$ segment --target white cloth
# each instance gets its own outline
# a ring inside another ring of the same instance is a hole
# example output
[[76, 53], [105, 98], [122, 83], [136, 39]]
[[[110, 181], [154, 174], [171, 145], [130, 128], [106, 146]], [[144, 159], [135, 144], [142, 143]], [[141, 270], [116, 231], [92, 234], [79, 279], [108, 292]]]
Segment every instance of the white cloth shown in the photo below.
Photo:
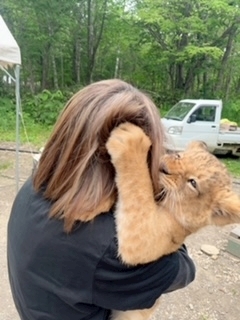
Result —
[[0, 15], [0, 65], [4, 67], [11, 66], [16, 64], [21, 65], [21, 56], [20, 49], [16, 41], [7, 26], [2, 17]]

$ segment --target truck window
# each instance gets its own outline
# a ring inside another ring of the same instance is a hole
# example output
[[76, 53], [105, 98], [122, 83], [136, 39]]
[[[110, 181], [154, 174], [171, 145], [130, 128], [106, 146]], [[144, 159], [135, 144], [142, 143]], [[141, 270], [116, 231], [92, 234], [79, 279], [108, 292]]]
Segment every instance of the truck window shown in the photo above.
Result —
[[196, 121], [206, 121], [213, 122], [215, 121], [216, 111], [216, 106], [204, 106], [200, 107], [191, 114], [196, 116]]
[[182, 121], [189, 112], [193, 107], [195, 104], [196, 103], [186, 102], [178, 102], [178, 103], [174, 105], [164, 117], [164, 118], [169, 119]]

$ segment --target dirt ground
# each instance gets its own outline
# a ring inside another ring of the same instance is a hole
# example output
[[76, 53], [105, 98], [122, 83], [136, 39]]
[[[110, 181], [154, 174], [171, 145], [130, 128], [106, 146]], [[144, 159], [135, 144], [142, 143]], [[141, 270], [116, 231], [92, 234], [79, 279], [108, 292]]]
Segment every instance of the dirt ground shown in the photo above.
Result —
[[[218, 320], [240, 320], [240, 260], [227, 252], [226, 248], [230, 231], [238, 225], [232, 225], [223, 228], [209, 227], [196, 234], [189, 237], [186, 242], [189, 252], [194, 260], [197, 268], [197, 273], [195, 281], [186, 288], [163, 296], [161, 306], [154, 318], [156, 320]], [[7, 273], [6, 250], [6, 230], [8, 218], [12, 203], [16, 193], [15, 172], [15, 162], [16, 156], [14, 152], [4, 151], [0, 151], [0, 259], [0, 268], [1, 272], [0, 289], [0, 320], [19, 320], [18, 316], [13, 303], [9, 286]], [[20, 159], [20, 186], [31, 172], [33, 166], [33, 162], [31, 154], [21, 153], [19, 157]], [[213, 245], [220, 250], [220, 254], [216, 257], [212, 257], [202, 253], [201, 248], [202, 244], [208, 244]], [[238, 180], [234, 185], [240, 196], [240, 185]]]

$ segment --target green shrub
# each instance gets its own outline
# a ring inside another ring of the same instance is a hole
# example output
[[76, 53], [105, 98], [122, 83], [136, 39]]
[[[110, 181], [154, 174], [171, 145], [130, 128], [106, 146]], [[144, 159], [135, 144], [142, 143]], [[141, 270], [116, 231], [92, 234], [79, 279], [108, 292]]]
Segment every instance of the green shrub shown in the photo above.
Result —
[[22, 107], [24, 114], [28, 114], [30, 118], [32, 118], [35, 123], [46, 125], [53, 125], [55, 122], [60, 112], [69, 98], [69, 94], [67, 93], [64, 94], [59, 90], [55, 92], [51, 92], [47, 90], [43, 90], [42, 92], [34, 96], [30, 95], [24, 97], [22, 101]]
[[[30, 114], [23, 112], [19, 118], [20, 141], [24, 143], [29, 142], [38, 146], [42, 146], [49, 135], [52, 126], [45, 124], [45, 125], [37, 123]], [[14, 100], [9, 98], [0, 98], [0, 110], [1, 114], [0, 121], [0, 141], [15, 141], [16, 137], [16, 105]]]
[[0, 100], [0, 111], [1, 115], [0, 120], [0, 127], [1, 131], [6, 131], [10, 130], [15, 129], [16, 117], [16, 110], [15, 101], [7, 97], [1, 97]]
[[[21, 142], [30, 142], [38, 146], [42, 146], [49, 135], [53, 125], [55, 122], [60, 112], [73, 93], [69, 91], [63, 92], [59, 90], [55, 92], [52, 92], [45, 90], [36, 95], [25, 94], [22, 98], [21, 105], [22, 112], [19, 120], [20, 124], [20, 138]], [[0, 141], [14, 141], [16, 138], [16, 109], [15, 98], [10, 98], [10, 94], [8, 97], [0, 97], [0, 110], [1, 114], [0, 121]]]
[[240, 124], [240, 100], [235, 100], [233, 101], [229, 101], [225, 103], [223, 101], [223, 107], [222, 118], [226, 118], [232, 121], [234, 121], [238, 123], [239, 126]]

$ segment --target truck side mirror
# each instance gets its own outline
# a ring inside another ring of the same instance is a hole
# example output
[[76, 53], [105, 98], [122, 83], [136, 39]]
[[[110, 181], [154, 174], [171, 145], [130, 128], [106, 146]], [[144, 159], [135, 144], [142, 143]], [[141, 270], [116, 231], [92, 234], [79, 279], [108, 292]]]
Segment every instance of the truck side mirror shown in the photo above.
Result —
[[194, 114], [191, 114], [187, 121], [187, 123], [191, 123], [196, 121], [197, 115], [193, 113]]

